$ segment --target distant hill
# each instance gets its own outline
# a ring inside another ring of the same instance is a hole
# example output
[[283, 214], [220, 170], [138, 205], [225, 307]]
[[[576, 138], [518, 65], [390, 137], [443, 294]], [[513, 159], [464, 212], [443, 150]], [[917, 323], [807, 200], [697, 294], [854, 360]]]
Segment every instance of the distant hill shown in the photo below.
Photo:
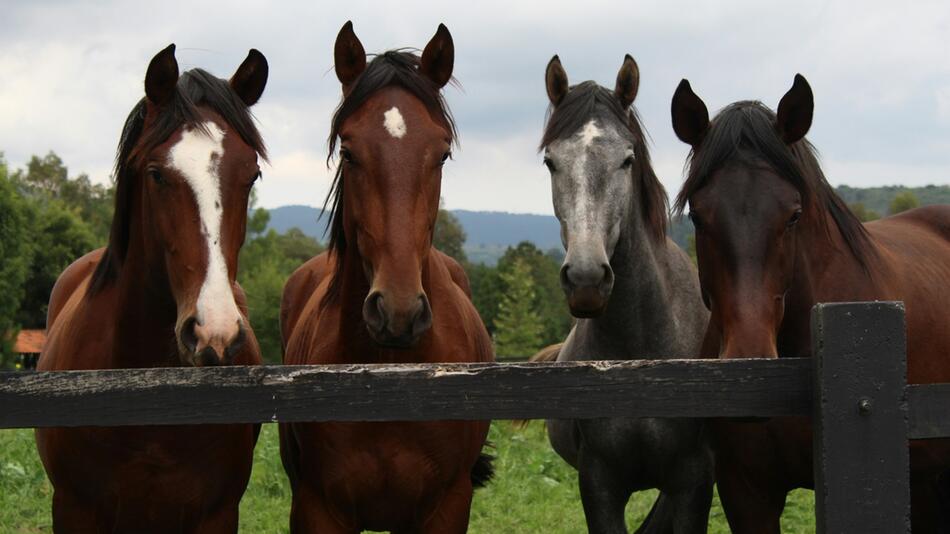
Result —
[[[484, 211], [452, 210], [462, 225], [467, 235], [465, 250], [471, 261], [493, 265], [508, 247], [523, 241], [531, 241], [543, 250], [562, 248], [560, 237], [560, 226], [555, 216]], [[931, 185], [923, 187], [890, 186], [870, 188], [837, 187], [836, 191], [849, 205], [860, 201], [866, 208], [883, 215], [887, 215], [889, 205], [894, 196], [905, 191], [913, 192], [923, 205], [942, 203], [950, 204], [950, 185]], [[317, 220], [323, 210], [309, 206], [291, 205], [270, 210], [270, 227], [281, 233], [295, 226], [305, 233], [323, 242], [326, 220]], [[672, 223], [671, 236], [682, 248], [686, 246], [688, 235], [692, 233], [691, 223], [684, 217]]]

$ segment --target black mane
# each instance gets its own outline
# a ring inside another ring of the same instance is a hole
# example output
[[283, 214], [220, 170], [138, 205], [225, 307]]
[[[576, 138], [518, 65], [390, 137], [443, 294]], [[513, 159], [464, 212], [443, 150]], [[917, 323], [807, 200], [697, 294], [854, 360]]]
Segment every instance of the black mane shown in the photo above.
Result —
[[634, 106], [624, 109], [614, 92], [603, 87], [592, 81], [586, 81], [570, 88], [558, 106], [549, 108], [548, 116], [539, 149], [543, 150], [556, 140], [570, 137], [598, 114], [606, 112], [626, 127], [634, 141], [634, 155], [639, 167], [639, 189], [643, 220], [655, 241], [661, 243], [666, 237], [668, 222], [668, 200], [665, 190], [653, 170], [646, 141], [646, 131]]
[[[428, 109], [434, 118], [443, 122], [453, 142], [457, 140], [457, 132], [454, 120], [438, 86], [419, 72], [420, 57], [408, 50], [393, 50], [376, 55], [352, 85], [349, 92], [344, 95], [333, 115], [328, 143], [328, 166], [332, 160], [343, 123], [377, 91], [388, 86], [399, 86], [418, 98]], [[347, 244], [344, 232], [342, 207], [344, 186], [343, 166], [339, 165], [323, 207], [324, 214], [329, 213], [329, 240], [328, 251], [335, 254], [336, 268], [323, 304], [327, 303], [339, 293], [341, 281], [338, 275], [342, 272]]]
[[136, 189], [133, 182], [140, 173], [144, 157], [157, 146], [164, 142], [177, 130], [185, 126], [203, 129], [203, 120], [198, 108], [206, 106], [221, 116], [242, 139], [266, 160], [266, 149], [249, 109], [226, 81], [215, 77], [202, 69], [192, 69], [180, 76], [175, 93], [170, 102], [159, 108], [148, 130], [144, 128], [147, 109], [147, 98], [141, 99], [132, 110], [124, 124], [117, 151], [114, 174], [116, 182], [115, 208], [108, 246], [92, 277], [88, 291], [94, 294], [116, 279], [127, 251], [129, 241], [132, 195]]
[[678, 215], [682, 213], [690, 197], [705, 184], [715, 171], [730, 161], [747, 160], [751, 163], [764, 160], [777, 174], [797, 188], [805, 205], [814, 202], [829, 212], [854, 257], [867, 269], [867, 257], [873, 250], [867, 231], [828, 183], [820, 167], [815, 148], [805, 139], [788, 146], [780, 137], [775, 128], [776, 115], [766, 106], [759, 101], [741, 101], [730, 105], [720, 111], [712, 122], [699, 148], [692, 151], [688, 160], [687, 178], [673, 208]]

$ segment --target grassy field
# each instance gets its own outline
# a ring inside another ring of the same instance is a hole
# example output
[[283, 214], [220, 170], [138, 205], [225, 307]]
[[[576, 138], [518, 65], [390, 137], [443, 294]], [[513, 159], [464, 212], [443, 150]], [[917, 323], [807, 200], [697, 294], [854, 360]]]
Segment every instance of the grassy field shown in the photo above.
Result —
[[[508, 422], [496, 422], [492, 427], [490, 438], [496, 446], [496, 478], [490, 485], [476, 493], [470, 530], [473, 534], [518, 533], [568, 534], [586, 532], [578, 494], [576, 473], [550, 450], [541, 423], [534, 423], [524, 430], [514, 430]], [[51, 532], [49, 509], [51, 490], [35, 451], [32, 431], [24, 430], [0, 431], [0, 534], [26, 534]], [[288, 532], [289, 490], [279, 460], [276, 425], [265, 425], [255, 453], [255, 462], [251, 482], [241, 506], [241, 534], [280, 534]], [[809, 491], [796, 491], [790, 495], [783, 519], [783, 534], [814, 533], [813, 494]], [[642, 520], [655, 498], [655, 493], [646, 492], [633, 498], [628, 508], [628, 523], [632, 528]], [[724, 516], [717, 499], [711, 513], [709, 533], [728, 534]]]

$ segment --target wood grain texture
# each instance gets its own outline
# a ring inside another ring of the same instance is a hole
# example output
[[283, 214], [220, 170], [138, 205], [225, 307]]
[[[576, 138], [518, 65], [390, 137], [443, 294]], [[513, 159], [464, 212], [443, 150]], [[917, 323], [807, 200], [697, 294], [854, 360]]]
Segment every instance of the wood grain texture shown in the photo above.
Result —
[[907, 411], [904, 397], [906, 386], [906, 347], [903, 305], [894, 301], [862, 304], [828, 304], [816, 306], [811, 314], [815, 361], [814, 451], [816, 524], [818, 534], [861, 533], [897, 534], [910, 532], [910, 490]]
[[637, 417], [756, 417], [809, 414], [811, 410], [811, 359], [777, 360], [732, 360], [605, 361], [574, 363], [282, 366], [140, 369], [0, 374], [0, 428], [54, 426], [95, 426], [312, 421], [371, 421], [400, 420]]

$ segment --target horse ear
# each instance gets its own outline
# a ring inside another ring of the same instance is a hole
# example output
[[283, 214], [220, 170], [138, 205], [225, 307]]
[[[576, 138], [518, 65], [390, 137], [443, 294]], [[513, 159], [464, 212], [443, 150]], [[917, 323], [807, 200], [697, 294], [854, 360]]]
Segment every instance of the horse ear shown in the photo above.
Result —
[[692, 90], [688, 80], [683, 79], [674, 93], [671, 106], [673, 128], [678, 138], [691, 146], [696, 147], [701, 143], [706, 134], [709, 124], [708, 110], [703, 102]]
[[454, 44], [452, 36], [446, 26], [440, 23], [436, 32], [423, 51], [420, 61], [420, 72], [431, 80], [440, 88], [445, 86], [451, 78], [454, 66]]
[[171, 100], [175, 93], [179, 74], [178, 64], [175, 55], [175, 45], [171, 44], [154, 56], [148, 67], [145, 78], [145, 91], [147, 99], [153, 104], [161, 106]]
[[562, 66], [558, 55], [554, 55], [546, 67], [545, 78], [546, 89], [550, 102], [555, 106], [559, 105], [569, 90], [568, 79], [566, 72]]
[[338, 34], [334, 48], [335, 70], [345, 92], [366, 68], [366, 56], [364, 48], [354, 31], [352, 21], [347, 21], [343, 26]]
[[615, 87], [615, 94], [620, 101], [623, 108], [625, 109], [631, 105], [637, 96], [639, 84], [639, 70], [636, 62], [633, 57], [627, 54], [618, 74]]
[[792, 144], [802, 139], [810, 128], [813, 118], [814, 102], [813, 93], [806, 79], [801, 74], [796, 74], [792, 87], [782, 98], [778, 107], [776, 125], [779, 134], [787, 144]]
[[230, 80], [231, 87], [248, 107], [252, 106], [257, 103], [265, 88], [269, 71], [268, 63], [264, 55], [255, 49], [251, 49], [247, 57], [238, 68]]

